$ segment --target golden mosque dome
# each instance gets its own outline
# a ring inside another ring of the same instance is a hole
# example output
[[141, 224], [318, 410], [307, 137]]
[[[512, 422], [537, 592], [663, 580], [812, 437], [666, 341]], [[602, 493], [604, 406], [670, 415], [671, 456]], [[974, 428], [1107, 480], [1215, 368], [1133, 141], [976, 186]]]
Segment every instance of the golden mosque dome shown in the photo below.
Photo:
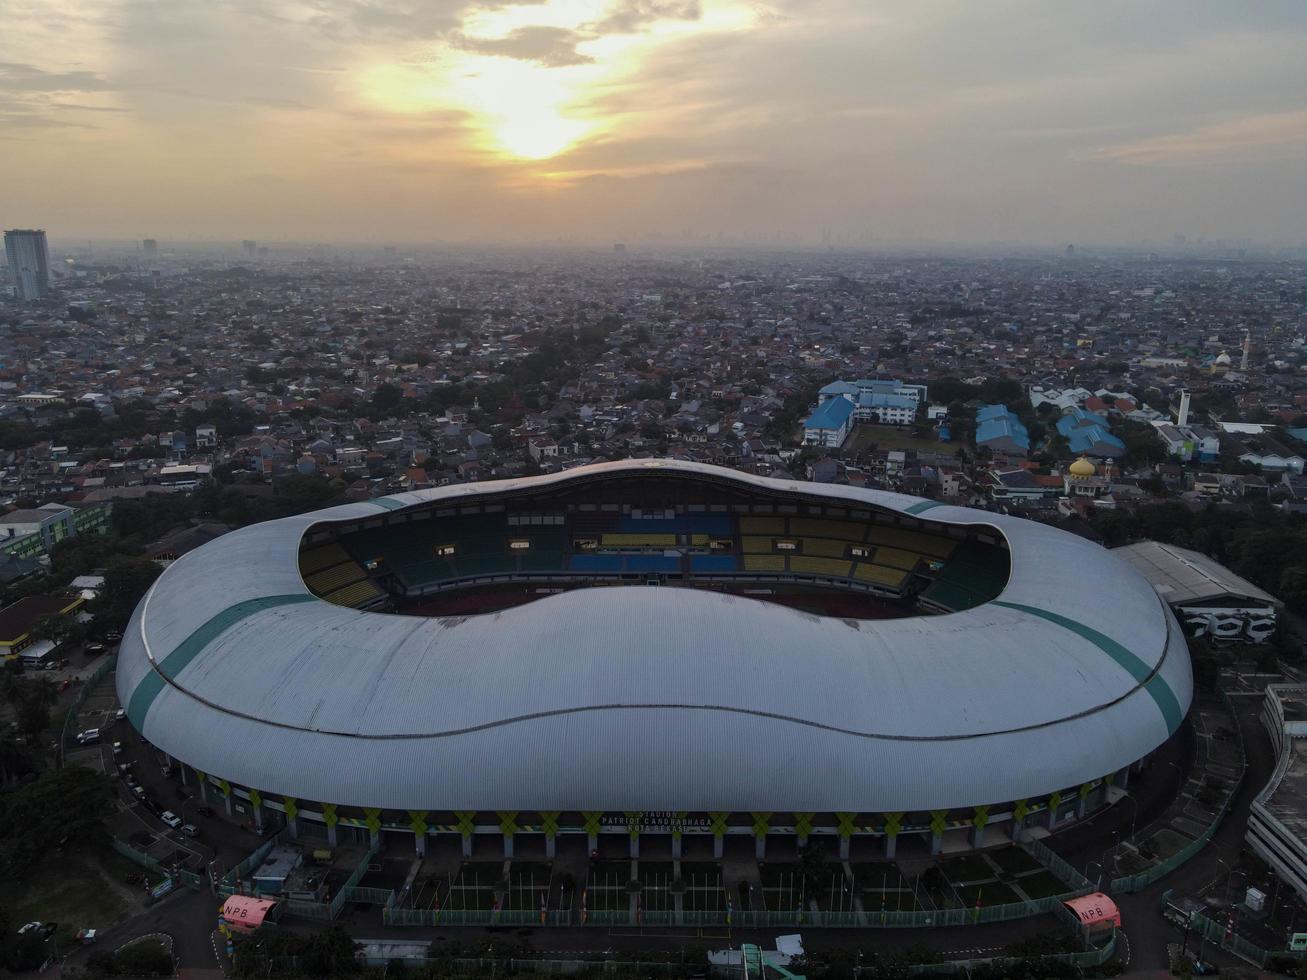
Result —
[[1071, 476], [1079, 478], [1091, 477], [1095, 475], [1096, 471], [1095, 465], [1086, 458], [1082, 456], [1071, 464], [1069, 468], [1069, 472]]

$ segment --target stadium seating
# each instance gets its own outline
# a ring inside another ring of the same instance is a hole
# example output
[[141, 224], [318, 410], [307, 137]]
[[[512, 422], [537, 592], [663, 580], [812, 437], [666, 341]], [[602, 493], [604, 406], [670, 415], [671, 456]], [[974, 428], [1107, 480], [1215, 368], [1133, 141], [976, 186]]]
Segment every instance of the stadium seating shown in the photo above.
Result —
[[868, 563], [859, 562], [855, 565], [853, 577], [858, 580], [898, 590], [902, 588], [907, 578], [907, 572], [897, 569], [889, 568]]
[[1009, 554], [1002, 548], [973, 541], [968, 541], [961, 544], [939, 571], [935, 580], [923, 593], [922, 598], [928, 603], [952, 611], [964, 611], [994, 599], [1005, 586], [1010, 570]]
[[673, 533], [604, 533], [601, 538], [601, 544], [605, 547], [668, 547], [677, 545], [677, 535]]
[[739, 561], [734, 555], [693, 555], [690, 559], [691, 571], [698, 573], [726, 573], [739, 571]]
[[741, 534], [773, 534], [782, 535], [786, 533], [786, 519], [781, 517], [741, 516], [739, 522]]
[[385, 595], [374, 583], [367, 579], [359, 581], [324, 596], [326, 600], [333, 603], [358, 608]]
[[300, 555], [299, 562], [301, 573], [306, 576], [349, 560], [349, 555], [336, 541], [304, 550]]
[[569, 567], [575, 571], [599, 573], [618, 573], [622, 571], [623, 559], [622, 555], [578, 554], [573, 554], [569, 560]]
[[841, 560], [829, 558], [794, 556], [789, 559], [789, 570], [793, 572], [847, 578], [849, 574], [851, 563], [848, 559]]
[[750, 555], [746, 554], [743, 559], [743, 563], [745, 571], [768, 572], [782, 572], [786, 570], [785, 557], [781, 555]]

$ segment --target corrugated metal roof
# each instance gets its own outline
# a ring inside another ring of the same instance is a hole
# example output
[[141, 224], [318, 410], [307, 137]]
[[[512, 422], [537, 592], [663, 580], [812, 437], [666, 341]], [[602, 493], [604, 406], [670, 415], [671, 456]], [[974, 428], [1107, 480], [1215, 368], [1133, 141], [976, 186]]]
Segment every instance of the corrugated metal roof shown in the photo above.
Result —
[[1114, 549], [1113, 554], [1123, 559], [1143, 575], [1166, 602], [1176, 604], [1228, 597], [1234, 599], [1251, 599], [1261, 604], [1283, 606], [1278, 599], [1202, 553], [1155, 541], [1147, 541]]
[[[1047, 526], [889, 493], [760, 478], [700, 464], [632, 460], [541, 477], [418, 491], [241, 529], [185, 556], [166, 570], [135, 614], [122, 646], [117, 677], [124, 705], [144, 690], [130, 717], [153, 743], [195, 767], [268, 792], [337, 803], [415, 809], [625, 809], [914, 810], [1021, 799], [1100, 777], [1144, 755], [1168, 736], [1191, 701], [1190, 663], [1178, 625], [1142, 578], [1098, 546]], [[932, 522], [991, 526], [1008, 539], [1014, 566], [1001, 601], [947, 616], [861, 622], [819, 617], [765, 602], [690, 589], [618, 588], [573, 591], [489, 615], [431, 619], [356, 611], [313, 600], [284, 605], [271, 597], [308, 596], [298, 571], [297, 546], [304, 529], [323, 520], [382, 515], [395, 506], [463, 499], [650, 467], [904, 513], [916, 511]]]

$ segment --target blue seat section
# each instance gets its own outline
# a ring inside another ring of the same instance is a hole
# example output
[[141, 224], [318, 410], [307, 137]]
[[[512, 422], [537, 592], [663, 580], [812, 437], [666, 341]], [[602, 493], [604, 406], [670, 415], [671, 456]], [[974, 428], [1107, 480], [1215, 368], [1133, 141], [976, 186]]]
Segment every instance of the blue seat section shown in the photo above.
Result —
[[712, 573], [717, 572], [733, 572], [738, 570], [738, 562], [735, 556], [729, 555], [692, 555], [691, 560], [691, 568], [692, 572]]
[[625, 516], [619, 521], [619, 531], [625, 533], [637, 533], [642, 532], [653, 533], [706, 534], [723, 537], [730, 537], [733, 533], [733, 520], [731, 514], [692, 514], [671, 518], [644, 519]]
[[626, 570], [633, 572], [678, 572], [680, 568], [680, 557], [673, 557], [650, 555], [626, 555]]
[[598, 572], [620, 572], [622, 568], [622, 555], [604, 555], [578, 554], [572, 556], [570, 560], [570, 568], [577, 571]]

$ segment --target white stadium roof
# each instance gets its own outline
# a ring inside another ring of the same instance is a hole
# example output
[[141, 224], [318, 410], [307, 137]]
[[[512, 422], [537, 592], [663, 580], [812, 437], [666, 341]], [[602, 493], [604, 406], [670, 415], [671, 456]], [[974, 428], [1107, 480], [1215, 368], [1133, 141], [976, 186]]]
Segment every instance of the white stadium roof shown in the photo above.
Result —
[[[358, 806], [447, 810], [911, 811], [1017, 800], [1101, 778], [1149, 753], [1178, 727], [1192, 699], [1189, 657], [1179, 625], [1142, 576], [1097, 545], [1045, 525], [879, 491], [765, 479], [702, 464], [633, 461], [584, 467], [549, 476], [416, 491], [249, 527], [221, 537], [171, 564], [136, 610], [121, 647], [116, 684], [131, 721], [153, 744], [199, 770], [272, 794]], [[963, 613], [887, 620], [824, 618], [762, 601], [686, 588], [583, 588], [480, 616], [430, 618], [357, 611], [313, 597], [299, 573], [297, 551], [305, 530], [324, 521], [383, 515], [398, 508], [641, 471], [644, 467], [909, 515], [940, 524], [990, 526], [1008, 540], [1012, 577], [998, 599]]]

